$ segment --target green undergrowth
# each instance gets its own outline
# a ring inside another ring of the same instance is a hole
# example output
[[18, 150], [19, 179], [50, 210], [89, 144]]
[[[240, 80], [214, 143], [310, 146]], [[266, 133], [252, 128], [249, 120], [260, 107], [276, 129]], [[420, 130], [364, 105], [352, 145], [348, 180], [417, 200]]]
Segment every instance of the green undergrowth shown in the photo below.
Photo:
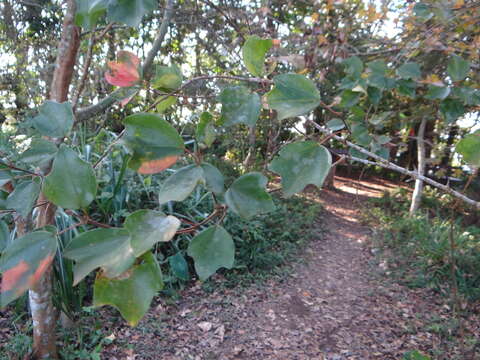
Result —
[[205, 289], [213, 288], [219, 284], [226, 287], [245, 286], [257, 281], [261, 281], [269, 278], [273, 275], [288, 273], [289, 269], [288, 265], [300, 259], [300, 252], [312, 237], [320, 232], [315, 222], [321, 207], [317, 202], [304, 196], [299, 195], [288, 199], [274, 198], [276, 211], [259, 216], [249, 221], [242, 220], [234, 215], [226, 217], [224, 225], [233, 237], [236, 246], [235, 265], [233, 269], [221, 272], [224, 278], [220, 282], [214, 279], [203, 284]]
[[402, 283], [410, 287], [425, 287], [447, 296], [451, 295], [453, 281], [452, 272], [452, 264], [454, 264], [454, 272], [459, 294], [464, 298], [472, 302], [480, 300], [480, 228], [476, 226], [467, 226], [463, 224], [464, 214], [457, 212], [452, 219], [451, 212], [444, 209], [447, 202], [451, 202], [450, 197], [439, 197], [436, 192], [427, 191], [421, 209], [413, 216], [409, 215], [409, 195], [403, 188], [392, 193], [386, 193], [382, 198], [371, 200], [372, 207], [367, 212], [367, 221], [377, 229], [374, 246], [380, 250], [379, 261], [387, 273], [392, 275]]

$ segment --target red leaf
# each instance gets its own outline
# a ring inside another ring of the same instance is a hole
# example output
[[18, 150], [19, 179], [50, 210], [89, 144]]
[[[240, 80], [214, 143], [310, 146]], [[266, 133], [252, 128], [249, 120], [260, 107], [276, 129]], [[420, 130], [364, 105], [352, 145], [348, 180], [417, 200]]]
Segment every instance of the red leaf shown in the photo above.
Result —
[[5, 292], [9, 291], [15, 287], [17, 283], [25, 273], [29, 270], [29, 265], [23, 260], [16, 265], [17, 266], [10, 268], [12, 269], [6, 270], [3, 274], [1, 288], [1, 292]]
[[138, 69], [140, 63], [140, 59], [135, 55], [127, 51], [119, 51], [117, 54], [117, 61], [112, 61], [108, 62], [109, 71], [105, 74], [105, 78], [108, 83], [112, 85], [123, 87], [127, 87], [135, 85], [139, 81], [140, 77]]
[[36, 284], [41, 278], [52, 262], [54, 258], [54, 255], [50, 255], [41, 261], [39, 265], [34, 274], [30, 277], [28, 282], [30, 287]]
[[178, 156], [174, 155], [175, 156], [170, 156], [160, 159], [153, 160], [144, 162], [139, 168], [137, 171], [142, 174], [152, 174], [160, 172], [166, 169], [171, 166], [178, 160]]

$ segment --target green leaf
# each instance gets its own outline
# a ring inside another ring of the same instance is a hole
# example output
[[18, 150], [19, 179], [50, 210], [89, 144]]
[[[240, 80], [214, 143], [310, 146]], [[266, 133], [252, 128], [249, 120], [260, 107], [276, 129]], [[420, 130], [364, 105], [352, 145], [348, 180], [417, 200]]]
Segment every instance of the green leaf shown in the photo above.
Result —
[[29, 148], [22, 153], [17, 160], [30, 164], [41, 164], [51, 160], [55, 155], [58, 150], [56, 145], [50, 141], [46, 140], [42, 138], [36, 138], [32, 140]]
[[158, 202], [161, 204], [171, 201], [182, 201], [188, 197], [198, 184], [205, 183], [204, 173], [202, 168], [196, 165], [189, 165], [176, 171], [175, 173], [165, 180], [160, 189]]
[[469, 164], [480, 168], [480, 130], [477, 131], [464, 137], [463, 139], [459, 141], [456, 147], [456, 152], [462, 155], [464, 161]]
[[369, 117], [369, 122], [374, 125], [378, 125], [385, 121], [392, 113], [391, 111], [387, 111], [376, 114], [374, 114], [370, 119]]
[[178, 89], [182, 85], [183, 77], [181, 70], [177, 65], [173, 64], [170, 66], [165, 66], [157, 65], [156, 70], [156, 74], [153, 80], [153, 85], [155, 88], [163, 90], [169, 92]]
[[417, 83], [411, 80], [398, 80], [397, 83], [397, 89], [400, 94], [411, 98], [415, 98], [416, 94]]
[[170, 96], [163, 100], [157, 104], [156, 109], [157, 113], [163, 113], [170, 107], [176, 103], [177, 99], [175, 96]]
[[182, 280], [186, 281], [190, 280], [190, 274], [188, 268], [188, 264], [185, 259], [180, 252], [179, 252], [174, 255], [169, 257], [168, 260], [171, 269], [173, 274], [178, 278]]
[[158, 2], [155, 0], [110, 0], [107, 11], [107, 18], [109, 22], [118, 22], [123, 23], [132, 27], [135, 27], [139, 25], [142, 19], [145, 14], [158, 8]]
[[419, 65], [417, 63], [413, 62], [407, 62], [400, 66], [396, 71], [397, 75], [403, 79], [420, 79], [422, 74], [421, 75], [421, 70]]
[[32, 119], [32, 123], [35, 128], [41, 135], [56, 138], [63, 138], [69, 133], [73, 125], [74, 117], [72, 107], [69, 102], [59, 103], [48, 100], [40, 106], [38, 115]]
[[345, 90], [342, 92], [340, 106], [345, 108], [349, 108], [355, 105], [359, 102], [361, 95], [361, 93], [350, 90]]
[[371, 143], [372, 139], [372, 138], [369, 134], [368, 129], [362, 124], [356, 123], [354, 124], [353, 124], [351, 129], [352, 131], [352, 135], [355, 140], [359, 145], [363, 146], [367, 146]]
[[459, 56], [455, 55], [453, 55], [450, 60], [447, 67], [447, 71], [453, 81], [457, 82], [458, 81], [464, 80], [467, 76], [470, 70], [470, 66], [471, 66], [469, 61], [465, 60]]
[[208, 112], [203, 112], [200, 116], [196, 131], [196, 139], [198, 143], [203, 144], [207, 147], [210, 147], [213, 143], [215, 139], [216, 135], [214, 124], [214, 120], [213, 116]]
[[227, 204], [230, 210], [231, 210], [242, 218], [248, 219], [258, 214], [273, 211], [275, 208], [271, 197], [266, 190], [267, 178], [263, 175], [257, 172], [250, 172], [236, 179], [226, 193], [225, 198]]
[[367, 90], [367, 94], [369, 99], [372, 104], [376, 106], [379, 104], [382, 97], [382, 90], [375, 87], [368, 86]]
[[228, 232], [219, 225], [214, 225], [203, 231], [194, 237], [190, 243], [188, 249], [188, 255], [194, 259], [195, 269], [201, 281], [204, 281], [213, 274], [220, 268], [224, 267], [228, 269], [231, 269], [234, 263], [235, 248], [233, 240]]
[[99, 20], [106, 12], [109, 0], [76, 0], [75, 24], [87, 30], [92, 30]]
[[363, 63], [359, 57], [357, 56], [353, 56], [344, 60], [342, 63], [345, 67], [345, 72], [350, 76], [354, 78], [356, 78], [360, 77], [361, 73], [362, 73], [364, 68]]
[[281, 176], [282, 188], [285, 196], [289, 197], [296, 193], [301, 192], [307, 185], [312, 184], [321, 187], [330, 170], [332, 159], [329, 151], [324, 147], [313, 141], [303, 141], [289, 144], [283, 147], [268, 168]]
[[327, 122], [327, 124], [326, 124], [329, 129], [333, 131], [337, 131], [343, 129], [345, 126], [345, 124], [342, 119], [335, 118]]
[[246, 67], [252, 75], [260, 77], [264, 75], [265, 67], [265, 57], [267, 52], [269, 51], [273, 44], [271, 39], [262, 39], [256, 35], [254, 36], [249, 36], [245, 42], [242, 49], [244, 63]]
[[450, 88], [448, 87], [442, 87], [431, 85], [430, 86], [429, 84], [427, 93], [425, 94], [425, 98], [427, 99], [434, 100], [438, 99], [442, 100], [446, 98], [449, 94], [450, 92]]
[[87, 162], [81, 159], [76, 152], [65, 145], [62, 145], [54, 159], [52, 170], [45, 179], [42, 190], [47, 198], [49, 200], [58, 206], [68, 209], [85, 209], [95, 198], [97, 189], [97, 185], [94, 171], [91, 165]]
[[4, 186], [6, 184], [11, 181], [13, 177], [10, 171], [8, 170], [0, 170], [0, 187]]
[[40, 185], [38, 179], [30, 181], [25, 181], [17, 184], [14, 190], [8, 197], [6, 201], [6, 207], [9, 209], [13, 209], [20, 215], [25, 219], [29, 214], [35, 204], [40, 192]]
[[464, 105], [459, 101], [455, 99], [448, 98], [446, 99], [440, 103], [440, 111], [442, 114], [447, 123], [451, 123], [456, 121], [460, 116], [464, 115], [465, 111], [466, 111]]
[[32, 288], [42, 277], [54, 259], [57, 247], [57, 241], [55, 236], [51, 232], [45, 231], [35, 231], [17, 239], [9, 244], [0, 258], [0, 273], [2, 273], [2, 280], [0, 296], [0, 307], [3, 307], [20, 296], [27, 290]]
[[431, 11], [431, 9], [429, 5], [422, 3], [416, 3], [413, 9], [415, 15], [423, 21], [426, 21], [432, 18], [434, 15]]
[[203, 170], [204, 174], [206, 188], [210, 191], [216, 194], [223, 194], [225, 190], [224, 185], [224, 178], [221, 172], [214, 166], [208, 163], [203, 163], [200, 165]]
[[174, 237], [176, 232], [180, 225], [180, 221], [175, 216], [167, 216], [161, 212], [150, 210], [138, 210], [127, 217], [124, 223], [124, 227], [130, 232], [131, 239], [130, 241], [135, 257], [139, 257], [149, 250], [158, 242], [168, 242]]
[[388, 68], [384, 60], [377, 60], [375, 61], [374, 61], [367, 63], [367, 68], [373, 73], [384, 76], [388, 70]]
[[130, 233], [126, 229], [112, 228], [101, 228], [87, 231], [74, 238], [64, 250], [64, 257], [68, 258], [75, 261], [74, 274], [74, 285], [76, 285], [92, 271], [99, 267], [103, 267], [103, 273], [106, 277], [113, 278], [119, 276], [129, 268], [134, 263], [135, 259], [134, 253], [130, 243]]
[[132, 158], [129, 162], [129, 167], [143, 174], [150, 174], [159, 172], [173, 165], [184, 151], [184, 144], [183, 140], [174, 127], [158, 115], [147, 113], [138, 113], [127, 117], [124, 121], [126, 132], [124, 138], [124, 142], [132, 154]]
[[127, 321], [130, 326], [136, 326], [141, 319], [149, 309], [152, 299], [164, 286], [160, 267], [155, 258], [150, 252], [143, 256], [141, 264], [134, 266], [119, 278], [111, 279], [101, 276], [95, 280], [93, 302], [93, 306], [111, 305], [119, 310], [123, 318]]
[[480, 105], [480, 92], [478, 89], [474, 89], [469, 87], [456, 87], [452, 89], [452, 94], [457, 97], [463, 102], [467, 105]]
[[243, 123], [250, 127], [254, 127], [260, 115], [261, 103], [259, 95], [251, 92], [246, 88], [242, 86], [231, 86], [223, 89], [219, 97], [219, 99], [222, 104], [222, 119], [227, 127], [236, 124]]
[[349, 150], [349, 154], [354, 157], [361, 159], [367, 159], [368, 157], [368, 156], [361, 152], [353, 148], [350, 148]]
[[280, 120], [301, 115], [310, 111], [317, 107], [320, 103], [320, 94], [314, 83], [303, 75], [295, 74], [282, 74], [274, 77], [275, 86], [267, 95], [267, 100], [270, 107], [271, 108], [277, 111], [279, 121]]
[[6, 248], [9, 242], [10, 236], [10, 231], [7, 224], [4, 221], [0, 220], [0, 256], [5, 248]]

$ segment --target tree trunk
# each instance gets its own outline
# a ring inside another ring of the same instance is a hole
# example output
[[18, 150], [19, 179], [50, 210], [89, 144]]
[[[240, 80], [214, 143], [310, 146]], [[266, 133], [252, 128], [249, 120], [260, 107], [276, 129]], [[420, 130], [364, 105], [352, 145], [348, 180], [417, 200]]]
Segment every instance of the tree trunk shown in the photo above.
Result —
[[[33, 321], [33, 359], [57, 359], [58, 357], [56, 346], [56, 315], [52, 299], [53, 292], [52, 279], [53, 273], [51, 265], [43, 277], [29, 292], [29, 299], [32, 319]], [[61, 38], [59, 43], [55, 69], [51, 86], [50, 99], [59, 102], [63, 102], [67, 100], [68, 91], [71, 82], [79, 44], [79, 28], [75, 26], [74, 21], [75, 9], [75, 0], [68, 0], [63, 25]], [[41, 228], [47, 225], [53, 225], [55, 221], [55, 215], [56, 207], [53, 203], [48, 202], [44, 195], [40, 194], [38, 204], [45, 204], [39, 207], [36, 223], [36, 228]], [[44, 168], [42, 172], [46, 175], [50, 170], [51, 166], [49, 165]]]
[[[418, 174], [423, 176], [425, 172], [426, 164], [426, 154], [425, 143], [424, 138], [427, 121], [427, 117], [423, 117], [418, 131], [417, 138], [417, 146], [418, 168]], [[415, 182], [415, 188], [412, 197], [410, 209], [410, 215], [414, 214], [418, 209], [420, 205], [423, 192], [424, 185], [423, 181], [417, 178]]]

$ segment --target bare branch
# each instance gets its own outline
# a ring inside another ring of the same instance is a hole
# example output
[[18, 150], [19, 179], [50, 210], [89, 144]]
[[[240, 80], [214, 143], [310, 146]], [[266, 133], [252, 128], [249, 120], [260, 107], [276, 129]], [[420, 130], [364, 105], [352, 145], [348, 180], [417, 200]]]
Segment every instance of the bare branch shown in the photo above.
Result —
[[334, 134], [329, 130], [324, 128], [318, 124], [311, 120], [306, 120], [311, 124], [319, 131], [327, 135], [336, 140], [340, 141], [350, 147], [376, 160], [377, 161], [371, 161], [358, 158], [349, 155], [345, 155], [355, 161], [370, 165], [378, 166], [398, 172], [416, 179], [421, 180], [461, 200], [475, 208], [480, 210], [480, 203], [453, 189], [446, 185], [437, 182], [432, 179], [422, 175], [415, 171], [410, 171], [387, 160], [367, 150], [362, 147], [352, 143], [349, 141], [339, 136]]

